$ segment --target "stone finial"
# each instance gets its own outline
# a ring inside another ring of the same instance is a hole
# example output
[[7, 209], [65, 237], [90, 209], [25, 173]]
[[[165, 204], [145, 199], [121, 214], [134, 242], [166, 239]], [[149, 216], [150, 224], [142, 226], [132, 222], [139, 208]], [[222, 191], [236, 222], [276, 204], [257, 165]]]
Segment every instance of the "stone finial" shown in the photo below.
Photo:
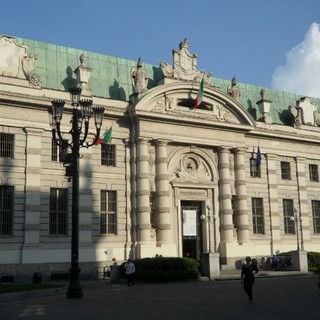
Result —
[[76, 75], [79, 86], [83, 91], [84, 94], [90, 94], [88, 87], [88, 84], [92, 69], [87, 66], [87, 58], [85, 54], [83, 53], [82, 53], [79, 58], [81, 64], [74, 70], [74, 72]]
[[261, 120], [266, 123], [269, 124], [273, 123], [272, 122], [272, 120], [270, 116], [269, 115], [271, 103], [273, 101], [266, 99], [266, 91], [262, 88], [260, 92], [260, 96], [261, 98], [256, 104], [258, 105], [260, 112], [262, 115], [262, 116]]
[[87, 58], [85, 54], [86, 53], [83, 53], [81, 54], [79, 59], [82, 67], [87, 66]]

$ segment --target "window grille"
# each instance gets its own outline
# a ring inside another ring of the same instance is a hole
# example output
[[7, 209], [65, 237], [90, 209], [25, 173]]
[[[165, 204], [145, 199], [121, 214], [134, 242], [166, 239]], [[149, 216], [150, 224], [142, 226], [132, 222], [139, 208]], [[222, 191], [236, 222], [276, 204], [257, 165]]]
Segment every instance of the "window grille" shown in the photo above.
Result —
[[285, 180], [289, 180], [291, 179], [290, 164], [289, 162], [281, 162], [281, 178]]
[[320, 233], [320, 201], [313, 200], [312, 203], [312, 207], [313, 223], [314, 233], [316, 234]]
[[318, 170], [318, 166], [313, 164], [310, 164], [309, 167], [309, 173], [310, 181], [318, 182], [319, 180]]
[[116, 150], [115, 145], [111, 144], [101, 144], [101, 165], [110, 166], [116, 166]]
[[263, 202], [263, 198], [252, 198], [252, 209], [253, 229], [253, 233], [256, 234], [263, 234], [265, 233], [264, 228], [264, 219]]
[[293, 200], [289, 199], [283, 199], [283, 207], [284, 225], [284, 230], [285, 234], [295, 234], [295, 224], [293, 220], [292, 222], [292, 217], [294, 217], [294, 213]]
[[101, 234], [116, 234], [117, 232], [117, 195], [116, 191], [101, 190], [100, 207], [101, 211], [100, 216], [100, 230]]
[[261, 177], [261, 166], [259, 165], [257, 165], [257, 160], [253, 158], [251, 158], [250, 161], [250, 176], [253, 177]]
[[156, 222], [155, 207], [156, 192], [152, 191], [150, 193], [150, 218], [151, 224], [154, 228], [156, 226]]
[[14, 187], [12, 186], [7, 186], [1, 185], [0, 188], [0, 236], [12, 236], [13, 234], [13, 217], [14, 197]]
[[68, 231], [68, 189], [62, 188], [51, 188], [50, 191], [49, 219], [49, 235], [67, 235]]
[[3, 158], [9, 158], [13, 159], [14, 155], [14, 135], [12, 134], [0, 133], [0, 157]]

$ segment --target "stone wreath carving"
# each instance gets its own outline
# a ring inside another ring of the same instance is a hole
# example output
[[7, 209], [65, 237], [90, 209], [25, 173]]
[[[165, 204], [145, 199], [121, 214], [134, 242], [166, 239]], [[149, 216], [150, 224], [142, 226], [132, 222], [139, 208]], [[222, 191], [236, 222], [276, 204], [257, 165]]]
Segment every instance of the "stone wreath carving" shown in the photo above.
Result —
[[189, 181], [190, 180], [194, 181], [193, 182], [197, 181], [210, 180], [210, 175], [208, 171], [201, 158], [197, 155], [192, 153], [187, 153], [189, 154], [186, 154], [181, 158], [179, 162], [179, 166], [175, 173], [177, 177], [178, 178]]

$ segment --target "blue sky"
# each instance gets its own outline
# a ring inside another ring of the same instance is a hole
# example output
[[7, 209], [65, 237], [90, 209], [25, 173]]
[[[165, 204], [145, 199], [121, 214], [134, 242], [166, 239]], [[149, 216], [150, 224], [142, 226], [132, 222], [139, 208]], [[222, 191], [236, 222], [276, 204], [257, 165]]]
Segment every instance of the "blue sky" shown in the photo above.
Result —
[[271, 87], [320, 98], [320, 0], [166, 0], [93, 0], [89, 1], [79, 0], [1, 0], [0, 33], [35, 40], [106, 54], [136, 61], [140, 55], [144, 63], [159, 65], [159, 61], [165, 61], [172, 64], [172, 49], [178, 48], [179, 43], [186, 37], [190, 45], [189, 51], [198, 55], [198, 68], [212, 73], [214, 77], [231, 80], [234, 75], [239, 82], [250, 83], [258, 86]]

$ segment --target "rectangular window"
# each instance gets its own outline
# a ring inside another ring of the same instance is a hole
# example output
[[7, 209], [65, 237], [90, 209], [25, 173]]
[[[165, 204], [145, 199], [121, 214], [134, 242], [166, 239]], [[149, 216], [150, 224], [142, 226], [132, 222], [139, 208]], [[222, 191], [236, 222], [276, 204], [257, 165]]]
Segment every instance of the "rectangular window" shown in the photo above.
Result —
[[155, 202], [156, 196], [156, 192], [152, 191], [150, 193], [150, 218], [151, 224], [154, 228], [156, 224], [155, 207]]
[[101, 165], [110, 166], [116, 166], [116, 150], [115, 145], [109, 144], [101, 144]]
[[58, 161], [59, 148], [54, 139], [52, 139], [51, 148], [51, 161]]
[[252, 198], [252, 209], [253, 229], [253, 233], [256, 234], [264, 234], [264, 219], [263, 202], [263, 198]]
[[294, 217], [294, 213], [293, 200], [289, 199], [283, 199], [283, 207], [284, 225], [284, 230], [285, 234], [295, 234], [295, 224], [293, 219]]
[[13, 215], [14, 209], [13, 211], [14, 203], [14, 187], [12, 186], [7, 186], [1, 185], [0, 188], [0, 236], [12, 236], [13, 234]]
[[49, 217], [49, 235], [67, 235], [68, 231], [68, 189], [62, 188], [51, 188], [50, 191]]
[[259, 165], [257, 165], [257, 160], [253, 158], [251, 158], [250, 161], [250, 176], [253, 177], [261, 177], [261, 166]]
[[283, 162], [285, 161], [281, 162], [281, 178], [285, 180], [289, 180], [291, 179], [290, 164], [289, 162]]
[[117, 195], [116, 191], [113, 191], [101, 190], [100, 207], [101, 211], [100, 220], [100, 230], [101, 234], [116, 234], [117, 232]]
[[[58, 146], [58, 145], [53, 138], [52, 140], [51, 147], [51, 161], [61, 161], [63, 160], [63, 156], [66, 157], [67, 155], [67, 147]], [[64, 140], [64, 142], [66, 145], [68, 141], [66, 140]], [[61, 143], [62, 145], [62, 142]]]
[[320, 233], [320, 201], [313, 200], [312, 203], [312, 207], [313, 223], [314, 233], [316, 234]]
[[12, 134], [0, 133], [0, 157], [3, 158], [8, 158], [13, 159], [14, 155], [14, 135]]
[[310, 181], [318, 182], [319, 180], [318, 170], [318, 166], [313, 164], [310, 164], [309, 167], [309, 173]]

